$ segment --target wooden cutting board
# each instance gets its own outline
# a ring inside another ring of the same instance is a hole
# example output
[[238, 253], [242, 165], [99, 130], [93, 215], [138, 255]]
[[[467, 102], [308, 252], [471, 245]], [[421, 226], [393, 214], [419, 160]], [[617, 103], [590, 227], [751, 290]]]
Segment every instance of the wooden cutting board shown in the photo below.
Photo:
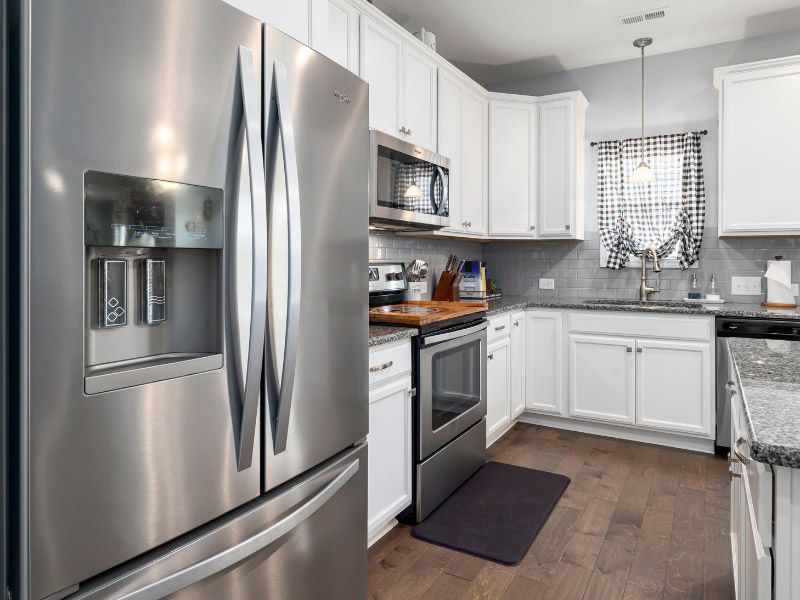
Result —
[[[440, 321], [486, 312], [488, 306], [486, 302], [452, 302], [430, 301], [406, 301], [401, 304], [370, 308], [368, 320], [372, 323], [378, 323], [417, 326], [421, 326]], [[407, 307], [408, 312], [399, 312], [398, 307]]]

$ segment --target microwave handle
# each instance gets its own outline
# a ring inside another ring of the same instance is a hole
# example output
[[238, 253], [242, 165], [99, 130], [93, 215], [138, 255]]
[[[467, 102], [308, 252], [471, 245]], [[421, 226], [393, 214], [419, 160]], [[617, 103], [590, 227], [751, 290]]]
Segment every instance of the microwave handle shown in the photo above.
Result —
[[[442, 210], [449, 205], [448, 190], [448, 186], [445, 184], [446, 176], [443, 169], [437, 165], [436, 168], [436, 172], [438, 172], [438, 178], [441, 184], [442, 192], [439, 204], [436, 211], [436, 215], [441, 216]], [[436, 177], [434, 177], [434, 185], [431, 185], [431, 192], [432, 197], [435, 193], [435, 183]]]

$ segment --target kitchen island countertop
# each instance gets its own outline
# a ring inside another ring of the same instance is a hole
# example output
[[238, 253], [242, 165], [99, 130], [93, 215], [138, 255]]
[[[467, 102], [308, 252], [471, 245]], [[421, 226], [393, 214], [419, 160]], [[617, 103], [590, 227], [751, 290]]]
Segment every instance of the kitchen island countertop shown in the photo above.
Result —
[[754, 460], [774, 465], [800, 469], [800, 341], [729, 338], [728, 345], [736, 367], [736, 375], [741, 393], [739, 401], [743, 403], [745, 418], [748, 430], [751, 456]]

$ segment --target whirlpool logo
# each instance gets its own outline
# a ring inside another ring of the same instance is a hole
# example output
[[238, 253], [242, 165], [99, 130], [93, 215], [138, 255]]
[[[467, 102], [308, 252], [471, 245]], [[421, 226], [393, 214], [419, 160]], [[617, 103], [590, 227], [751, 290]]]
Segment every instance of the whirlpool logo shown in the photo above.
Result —
[[351, 102], [350, 98], [345, 94], [342, 92], [338, 90], [334, 89], [333, 92], [334, 97], [338, 100], [339, 103], [348, 104]]

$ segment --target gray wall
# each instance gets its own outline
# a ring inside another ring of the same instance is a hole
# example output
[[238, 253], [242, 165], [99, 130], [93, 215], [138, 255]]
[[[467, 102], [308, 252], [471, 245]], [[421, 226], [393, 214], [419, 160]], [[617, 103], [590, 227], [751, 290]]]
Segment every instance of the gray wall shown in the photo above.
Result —
[[[629, 268], [619, 272], [599, 268], [599, 248], [596, 212], [596, 152], [588, 145], [588, 141], [626, 138], [638, 136], [640, 68], [638, 59], [500, 83], [493, 86], [492, 90], [536, 96], [581, 89], [589, 101], [586, 125], [586, 226], [588, 234], [585, 242], [528, 242], [514, 243], [494, 242], [483, 245], [490, 275], [498, 279], [507, 293], [538, 293], [538, 277], [555, 277], [558, 291], [545, 293], [582, 297], [629, 295], [636, 286], [637, 269]], [[648, 57], [646, 64], [646, 135], [705, 129], [709, 131], [702, 144], [707, 198], [706, 228], [700, 258], [700, 268], [682, 274], [679, 269], [661, 272], [666, 288], [661, 298], [681, 296], [691, 273], [696, 273], [701, 281], [706, 281], [714, 271], [717, 275], [724, 295], [729, 296], [731, 275], [761, 275], [766, 267], [766, 260], [775, 254], [796, 259], [794, 281], [800, 281], [800, 238], [782, 239], [759, 238], [727, 241], [717, 239], [717, 133], [718, 95], [711, 78], [715, 67], [785, 56], [800, 53], [800, 31], [783, 33]], [[736, 301], [761, 302], [759, 297], [735, 296]]]

